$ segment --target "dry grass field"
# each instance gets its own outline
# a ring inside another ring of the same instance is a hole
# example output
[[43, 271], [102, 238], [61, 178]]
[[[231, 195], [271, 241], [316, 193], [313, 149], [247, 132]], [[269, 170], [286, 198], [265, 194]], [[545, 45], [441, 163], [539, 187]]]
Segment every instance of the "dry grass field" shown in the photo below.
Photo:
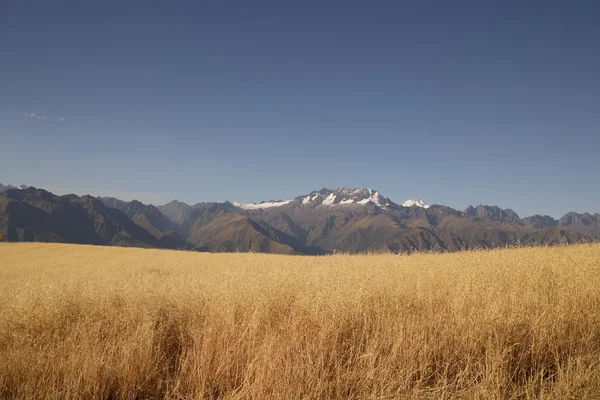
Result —
[[249, 254], [217, 254], [36, 243], [0, 244], [0, 397], [7, 399], [505, 399], [600, 399], [600, 245], [479, 251], [446, 254], [380, 255], [305, 257]]

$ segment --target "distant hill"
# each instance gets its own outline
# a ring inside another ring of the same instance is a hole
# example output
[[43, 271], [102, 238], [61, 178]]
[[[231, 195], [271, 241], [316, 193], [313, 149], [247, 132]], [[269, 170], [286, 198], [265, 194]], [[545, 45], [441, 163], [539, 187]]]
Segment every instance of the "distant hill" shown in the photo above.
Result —
[[462, 211], [441, 205], [430, 205], [419, 199], [408, 200], [400, 205], [372, 189], [323, 189], [291, 199], [249, 203], [234, 202], [186, 204], [176, 200], [158, 207], [135, 201], [127, 202], [115, 198], [68, 195], [60, 197], [41, 189], [31, 188], [16, 189], [12, 187], [0, 194], [0, 233], [6, 233], [8, 241], [48, 241], [196, 250], [200, 251], [223, 252], [247, 251], [288, 254], [326, 254], [338, 251], [353, 253], [374, 251], [393, 252], [408, 252], [418, 250], [451, 251], [473, 248], [488, 248], [519, 244], [523, 245], [568, 243], [600, 240], [600, 215], [569, 213], [559, 220], [539, 215], [521, 218], [512, 210], [486, 205], [470, 206]]

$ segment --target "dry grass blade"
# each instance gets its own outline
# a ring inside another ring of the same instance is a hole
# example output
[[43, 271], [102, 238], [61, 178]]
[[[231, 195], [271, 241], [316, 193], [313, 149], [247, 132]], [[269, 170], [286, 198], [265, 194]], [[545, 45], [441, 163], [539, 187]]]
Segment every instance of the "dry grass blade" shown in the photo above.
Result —
[[437, 399], [567, 399], [596, 398], [600, 392], [600, 245], [591, 244], [550, 248], [509, 249], [442, 254], [301, 257], [249, 254], [202, 254], [186, 252], [32, 243], [0, 244], [0, 397], [10, 399]]

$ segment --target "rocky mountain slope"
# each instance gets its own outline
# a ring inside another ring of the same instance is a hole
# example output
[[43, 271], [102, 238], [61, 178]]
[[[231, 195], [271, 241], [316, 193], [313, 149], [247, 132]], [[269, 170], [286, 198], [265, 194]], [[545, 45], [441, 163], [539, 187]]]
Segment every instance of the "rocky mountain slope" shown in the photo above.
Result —
[[23, 190], [28, 188], [28, 186], [24, 185], [15, 186], [9, 185], [11, 184], [3, 185], [1, 182], [0, 184], [0, 193], [5, 191], [9, 189], [18, 189]]
[[137, 225], [144, 229], [161, 242], [162, 247], [171, 248], [186, 248], [190, 247], [186, 241], [178, 232], [180, 230], [178, 225], [170, 220], [164, 215], [153, 205], [146, 205], [138, 201], [125, 202], [118, 199], [107, 197], [97, 198], [104, 203], [104, 205], [120, 210], [122, 212]]
[[165, 247], [158, 239], [132, 221], [129, 217], [117, 209], [105, 206], [101, 201], [90, 196], [80, 196], [73, 195], [57, 196], [42, 189], [28, 188], [23, 190], [9, 189], [0, 195], [0, 233], [5, 233], [7, 241], [31, 241], [54, 242], [145, 247]]
[[21, 190], [9, 189], [0, 195], [0, 233], [6, 233], [8, 241], [52, 241], [129, 246], [173, 248], [218, 252], [246, 251], [291, 254], [326, 254], [338, 251], [351, 253], [375, 251], [404, 252], [419, 250], [452, 251], [470, 248], [486, 248], [510, 245], [557, 244], [600, 239], [600, 215], [569, 213], [559, 220], [538, 215], [521, 219], [513, 210], [485, 205], [471, 206], [462, 211], [441, 205], [430, 205], [419, 199], [411, 199], [399, 205], [377, 191], [369, 189], [322, 189], [288, 200], [267, 201], [260, 203], [239, 203], [235, 202], [186, 204], [176, 200], [158, 207], [135, 201], [127, 202], [113, 198], [94, 198], [90, 196], [57, 196], [40, 189], [26, 188]]

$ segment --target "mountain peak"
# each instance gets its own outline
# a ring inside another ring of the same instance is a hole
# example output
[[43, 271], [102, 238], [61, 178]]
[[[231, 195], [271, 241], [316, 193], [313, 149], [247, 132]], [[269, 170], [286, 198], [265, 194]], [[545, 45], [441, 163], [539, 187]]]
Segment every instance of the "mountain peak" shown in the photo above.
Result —
[[345, 188], [330, 189], [324, 188], [320, 190], [311, 192], [307, 195], [297, 197], [293, 200], [286, 200], [264, 201], [260, 203], [250, 203], [230, 202], [234, 206], [246, 210], [259, 210], [279, 207], [287, 205], [291, 203], [296, 204], [319, 206], [356, 205], [365, 205], [371, 203], [378, 207], [385, 207], [393, 204], [390, 199], [383, 196], [376, 190], [365, 188], [357, 188], [353, 189]]
[[352, 189], [346, 188], [328, 189], [324, 188], [319, 191], [314, 191], [307, 195], [298, 197], [297, 200], [300, 200], [303, 205], [319, 205], [330, 206], [356, 204], [363, 205], [370, 203], [374, 204], [375, 206], [384, 207], [391, 204], [391, 200], [385, 197], [379, 192], [375, 190], [366, 188], [356, 188]]
[[4, 186], [1, 182], [0, 184], [0, 192], [2, 192], [6, 190], [13, 189], [25, 190], [29, 188], [29, 186], [25, 185], [14, 186], [9, 184], [5, 185]]
[[503, 209], [497, 206], [483, 205], [480, 204], [476, 207], [471, 206], [467, 207], [464, 211], [465, 215], [472, 217], [479, 218], [490, 221], [518, 222], [520, 221], [519, 216], [511, 209]]
[[175, 207], [189, 207], [189, 205], [187, 203], [179, 201], [180, 200], [175, 199], [162, 206], [163, 207], [168, 207], [166, 206]]
[[234, 206], [246, 210], [256, 210], [269, 208], [278, 207], [285, 205], [291, 202], [291, 200], [279, 200], [277, 201], [264, 201], [260, 203], [248, 203], [230, 202]]
[[410, 207], [415, 206], [426, 209], [430, 207], [431, 206], [421, 199], [410, 199], [401, 204], [404, 207]]

